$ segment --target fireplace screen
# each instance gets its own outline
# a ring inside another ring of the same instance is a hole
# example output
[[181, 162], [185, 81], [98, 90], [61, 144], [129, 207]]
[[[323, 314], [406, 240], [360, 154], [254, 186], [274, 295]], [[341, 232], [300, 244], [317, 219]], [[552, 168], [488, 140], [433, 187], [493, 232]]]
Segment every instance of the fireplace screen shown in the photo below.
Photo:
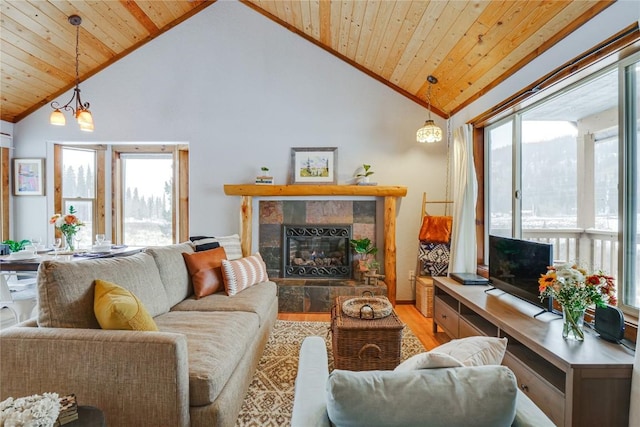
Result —
[[351, 236], [351, 225], [313, 226], [283, 225], [283, 277], [341, 278], [351, 278], [352, 274], [351, 253], [349, 243]]

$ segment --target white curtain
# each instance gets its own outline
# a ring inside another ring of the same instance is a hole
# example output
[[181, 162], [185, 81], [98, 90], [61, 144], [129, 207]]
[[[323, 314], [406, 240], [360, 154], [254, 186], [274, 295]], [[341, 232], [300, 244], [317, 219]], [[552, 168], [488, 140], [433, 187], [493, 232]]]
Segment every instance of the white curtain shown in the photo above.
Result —
[[[631, 394], [630, 403], [629, 426], [640, 426], [640, 355], [639, 357], [640, 347], [637, 343], [636, 346], [635, 360], [632, 373], [632, 377]], [[637, 335], [636, 344], [640, 337], [640, 332]]]
[[475, 273], [477, 264], [477, 256], [475, 218], [475, 211], [477, 196], [477, 185], [473, 154], [472, 126], [467, 124], [462, 126], [454, 131], [453, 144], [453, 199], [454, 203], [453, 224], [449, 272]]

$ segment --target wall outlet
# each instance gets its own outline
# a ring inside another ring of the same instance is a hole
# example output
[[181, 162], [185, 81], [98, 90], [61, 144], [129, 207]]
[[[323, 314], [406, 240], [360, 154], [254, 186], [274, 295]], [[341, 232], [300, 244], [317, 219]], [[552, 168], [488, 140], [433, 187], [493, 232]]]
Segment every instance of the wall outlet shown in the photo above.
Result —
[[413, 270], [409, 270], [409, 280], [414, 281], [416, 277], [415, 276], [415, 271]]

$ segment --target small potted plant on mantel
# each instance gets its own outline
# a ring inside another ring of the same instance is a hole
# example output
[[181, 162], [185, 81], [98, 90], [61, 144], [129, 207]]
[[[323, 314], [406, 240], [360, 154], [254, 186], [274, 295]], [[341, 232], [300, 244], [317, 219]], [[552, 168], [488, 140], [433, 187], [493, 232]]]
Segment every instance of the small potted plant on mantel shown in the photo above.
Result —
[[259, 169], [261, 169], [261, 173], [260, 175], [256, 177], [255, 183], [258, 185], [273, 185], [274, 183], [273, 177], [269, 173], [269, 168], [265, 166], [263, 166]]
[[363, 164], [361, 168], [358, 169], [359, 172], [355, 175], [358, 185], [376, 185], [376, 183], [372, 183], [370, 182], [369, 177], [375, 173], [371, 169], [371, 165], [367, 164]]

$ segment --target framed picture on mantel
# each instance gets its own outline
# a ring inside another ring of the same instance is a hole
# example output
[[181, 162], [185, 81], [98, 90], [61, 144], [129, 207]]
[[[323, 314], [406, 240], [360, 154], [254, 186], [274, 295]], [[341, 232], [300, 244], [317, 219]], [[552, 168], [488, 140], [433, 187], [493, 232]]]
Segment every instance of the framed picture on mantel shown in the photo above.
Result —
[[293, 147], [291, 150], [291, 163], [290, 184], [337, 184], [337, 147]]

